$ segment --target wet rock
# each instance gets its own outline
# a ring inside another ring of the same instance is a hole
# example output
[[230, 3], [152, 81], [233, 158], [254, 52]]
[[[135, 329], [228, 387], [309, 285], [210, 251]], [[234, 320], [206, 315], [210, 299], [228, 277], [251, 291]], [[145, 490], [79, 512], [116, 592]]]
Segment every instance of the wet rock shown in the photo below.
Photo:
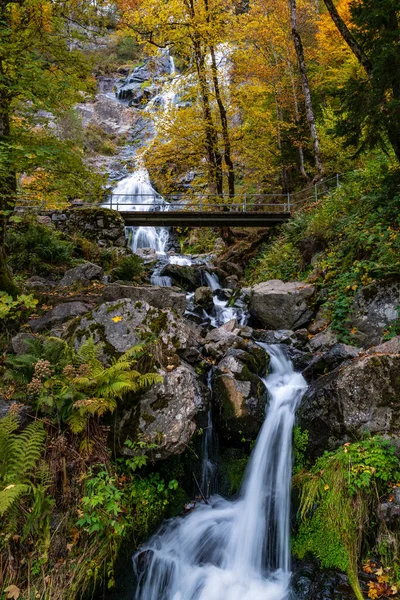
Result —
[[65, 337], [73, 342], [76, 349], [86, 340], [92, 336], [96, 342], [103, 343], [103, 359], [114, 355], [123, 353], [139, 343], [151, 337], [156, 337], [165, 348], [174, 352], [183, 350], [189, 345], [196, 345], [199, 339], [198, 333], [195, 327], [182, 319], [174, 312], [167, 309], [163, 310], [153, 307], [146, 302], [142, 300], [136, 302], [130, 299], [124, 299], [117, 301], [104, 303], [90, 313], [71, 323]]
[[239, 285], [238, 280], [239, 282], [238, 276], [236, 275], [233, 275], [226, 277], [223, 282], [224, 287], [231, 290], [235, 290], [238, 289]]
[[254, 335], [258, 342], [259, 341], [271, 345], [279, 344], [284, 345], [289, 345], [295, 347], [301, 347], [303, 344], [297, 337], [295, 332], [291, 330], [268, 330], [266, 331], [255, 331]]
[[279, 280], [271, 280], [257, 285], [252, 288], [250, 298], [250, 312], [256, 323], [267, 329], [275, 330], [284, 329], [289, 329], [293, 330], [298, 329], [308, 324], [312, 318], [314, 313], [313, 305], [316, 299], [316, 288], [312, 285], [299, 282], [291, 282], [285, 283]]
[[141, 89], [144, 95], [148, 88], [142, 85], [151, 81], [155, 81], [161, 77], [171, 73], [171, 63], [169, 57], [165, 56], [155, 56], [145, 59], [143, 64], [135, 68], [126, 78], [116, 92], [117, 97], [121, 100], [132, 99], [134, 100]]
[[90, 305], [77, 301], [65, 303], [59, 304], [50, 311], [46, 313], [41, 317], [37, 319], [31, 319], [28, 323], [32, 331], [37, 332], [56, 327], [74, 318], [86, 314], [90, 309]]
[[200, 386], [193, 368], [183, 363], [170, 372], [166, 371], [160, 372], [164, 377], [163, 382], [156, 384], [140, 397], [138, 405], [123, 412], [118, 419], [118, 436], [122, 444], [127, 436], [134, 440], [137, 436], [156, 445], [156, 449], [151, 451], [153, 459], [164, 459], [175, 454], [181, 454], [187, 447], [197, 429], [196, 420], [198, 414], [206, 410], [207, 391]]
[[125, 235], [125, 224], [120, 214], [116, 211], [103, 208], [80, 208], [76, 207], [63, 211], [55, 211], [51, 212], [52, 221], [56, 229], [70, 235], [79, 234], [86, 239], [95, 243], [101, 247], [117, 247], [123, 249], [127, 249], [127, 241]]
[[195, 266], [191, 266], [172, 264], [167, 264], [162, 270], [160, 274], [162, 276], [167, 276], [171, 278], [174, 284], [182, 288], [187, 291], [193, 291], [202, 286], [202, 275], [200, 270]]
[[248, 440], [255, 439], [264, 420], [267, 395], [266, 388], [260, 377], [266, 370], [268, 362], [267, 354], [254, 344], [248, 347], [247, 350], [230, 348], [213, 373], [212, 384], [213, 398], [216, 408], [219, 429], [224, 443], [228, 444], [240, 444], [244, 438]]
[[344, 366], [340, 366], [329, 374], [316, 380], [305, 394], [298, 412], [298, 419], [301, 426], [309, 431], [309, 451], [313, 456], [321, 454], [323, 450], [334, 448], [343, 443], [357, 439], [367, 432], [373, 434], [381, 434], [395, 438], [400, 433], [400, 355], [369, 355], [361, 357]]
[[207, 311], [211, 310], [214, 306], [213, 301], [213, 294], [211, 288], [203, 286], [205, 287], [200, 287], [196, 289], [194, 297], [194, 303], [202, 307]]
[[350, 317], [351, 325], [357, 332], [353, 334], [356, 343], [365, 348], [380, 344], [382, 341], [384, 333], [392, 323], [399, 318], [398, 309], [400, 302], [400, 280], [387, 280], [373, 283], [361, 289], [355, 296], [352, 313]]
[[292, 586], [296, 600], [355, 600], [356, 598], [347, 577], [343, 574], [331, 569], [320, 570], [316, 561], [311, 559], [299, 562], [295, 566], [292, 578]]
[[187, 306], [187, 302], [185, 294], [181, 293], [178, 288], [174, 288], [153, 286], [138, 286], [115, 284], [105, 285], [102, 299], [106, 302], [111, 302], [126, 298], [136, 302], [144, 301], [154, 307], [162, 309], [169, 308], [174, 310], [181, 315], [185, 312]]
[[240, 337], [240, 329], [235, 318], [227, 323], [220, 327], [212, 330], [206, 335], [205, 342], [205, 350], [207, 354], [219, 360], [225, 355], [229, 348], [237, 348], [246, 349], [248, 341]]
[[157, 260], [157, 254], [155, 249], [151, 248], [140, 248], [136, 249], [135, 254], [136, 254], [142, 258], [146, 264], [150, 263]]
[[64, 287], [71, 286], [76, 283], [79, 283], [83, 285], [88, 285], [94, 280], [100, 280], [104, 277], [104, 273], [103, 269], [99, 266], [95, 264], [90, 262], [86, 262], [72, 269], [67, 271], [64, 276], [58, 284], [60, 287]]
[[12, 349], [15, 354], [20, 355], [26, 354], [29, 350], [29, 346], [30, 346], [29, 342], [37, 338], [33, 334], [26, 332], [21, 332], [14, 336], [11, 340], [11, 345]]

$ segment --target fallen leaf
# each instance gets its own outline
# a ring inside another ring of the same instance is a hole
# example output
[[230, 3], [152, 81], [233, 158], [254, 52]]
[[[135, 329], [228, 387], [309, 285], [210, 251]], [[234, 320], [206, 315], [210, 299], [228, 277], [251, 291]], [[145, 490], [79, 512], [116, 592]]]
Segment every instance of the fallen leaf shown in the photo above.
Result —
[[20, 596], [20, 590], [17, 586], [13, 585], [11, 585], [6, 588], [5, 587], [6, 597], [8, 599], [18, 600], [18, 599]]
[[113, 317], [112, 320], [113, 322], [117, 323], [123, 320], [123, 317], [121, 316], [115, 316], [117, 317]]

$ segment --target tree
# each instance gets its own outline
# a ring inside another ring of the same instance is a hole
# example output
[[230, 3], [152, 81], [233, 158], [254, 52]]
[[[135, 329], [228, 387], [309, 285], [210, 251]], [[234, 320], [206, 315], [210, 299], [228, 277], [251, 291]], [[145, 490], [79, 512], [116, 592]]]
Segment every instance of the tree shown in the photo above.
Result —
[[303, 45], [297, 24], [297, 0], [289, 0], [292, 31], [292, 35], [297, 56], [299, 68], [301, 75], [303, 89], [307, 120], [310, 130], [313, 142], [315, 163], [318, 173], [319, 178], [321, 178], [323, 173], [323, 168], [320, 151], [320, 146], [312, 100], [310, 86], [307, 71]]
[[79, 150], [71, 141], [63, 143], [54, 133], [54, 119], [82, 99], [81, 93], [93, 91], [93, 81], [90, 77], [90, 64], [81, 51], [74, 49], [74, 39], [81, 37], [93, 16], [93, 5], [88, 6], [71, 0], [17, 0], [9, 2], [1, 0], [0, 5], [0, 209], [0, 290], [15, 295], [17, 290], [7, 267], [5, 240], [7, 224], [16, 203], [18, 175], [23, 173], [48, 172], [54, 189], [59, 189], [59, 181], [74, 182], [75, 190], [83, 185], [90, 185], [90, 175], [85, 184], [84, 169]]
[[361, 147], [364, 145], [372, 147], [389, 139], [396, 156], [400, 162], [400, 54], [399, 50], [400, 40], [400, 12], [398, 0], [386, 0], [378, 2], [372, 0], [350, 1], [350, 22], [346, 23], [332, 0], [323, 0], [339, 32], [364, 70], [365, 76], [355, 75], [349, 79], [341, 94], [344, 104], [340, 131], [346, 134], [350, 143], [361, 142]]

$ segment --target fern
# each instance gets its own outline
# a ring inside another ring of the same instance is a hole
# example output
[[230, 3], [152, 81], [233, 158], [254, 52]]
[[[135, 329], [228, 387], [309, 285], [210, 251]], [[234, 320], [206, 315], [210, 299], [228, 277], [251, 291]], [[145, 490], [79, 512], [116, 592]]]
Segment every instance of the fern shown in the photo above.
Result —
[[38, 421], [32, 423], [23, 431], [18, 435], [12, 437], [11, 442], [12, 451], [9, 462], [9, 477], [11, 481], [23, 481], [35, 467], [40, 458], [43, 448], [44, 442], [46, 435], [42, 423]]
[[0, 516], [3, 516], [6, 511], [23, 495], [29, 494], [32, 490], [31, 486], [26, 484], [11, 484], [0, 491]]

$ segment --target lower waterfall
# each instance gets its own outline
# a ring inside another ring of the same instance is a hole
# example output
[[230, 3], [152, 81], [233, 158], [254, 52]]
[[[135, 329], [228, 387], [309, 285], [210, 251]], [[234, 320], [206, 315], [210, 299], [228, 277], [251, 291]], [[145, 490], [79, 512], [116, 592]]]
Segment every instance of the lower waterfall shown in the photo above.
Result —
[[208, 504], [200, 504], [189, 515], [171, 520], [134, 555], [133, 560], [138, 579], [134, 600], [284, 600], [288, 597], [290, 585], [290, 497], [292, 466], [292, 433], [296, 409], [307, 386], [302, 374], [296, 373], [278, 346], [263, 346], [271, 357], [271, 372], [264, 381], [269, 394], [269, 403], [265, 420], [248, 465], [239, 498], [231, 502], [217, 495], [211, 497]]

